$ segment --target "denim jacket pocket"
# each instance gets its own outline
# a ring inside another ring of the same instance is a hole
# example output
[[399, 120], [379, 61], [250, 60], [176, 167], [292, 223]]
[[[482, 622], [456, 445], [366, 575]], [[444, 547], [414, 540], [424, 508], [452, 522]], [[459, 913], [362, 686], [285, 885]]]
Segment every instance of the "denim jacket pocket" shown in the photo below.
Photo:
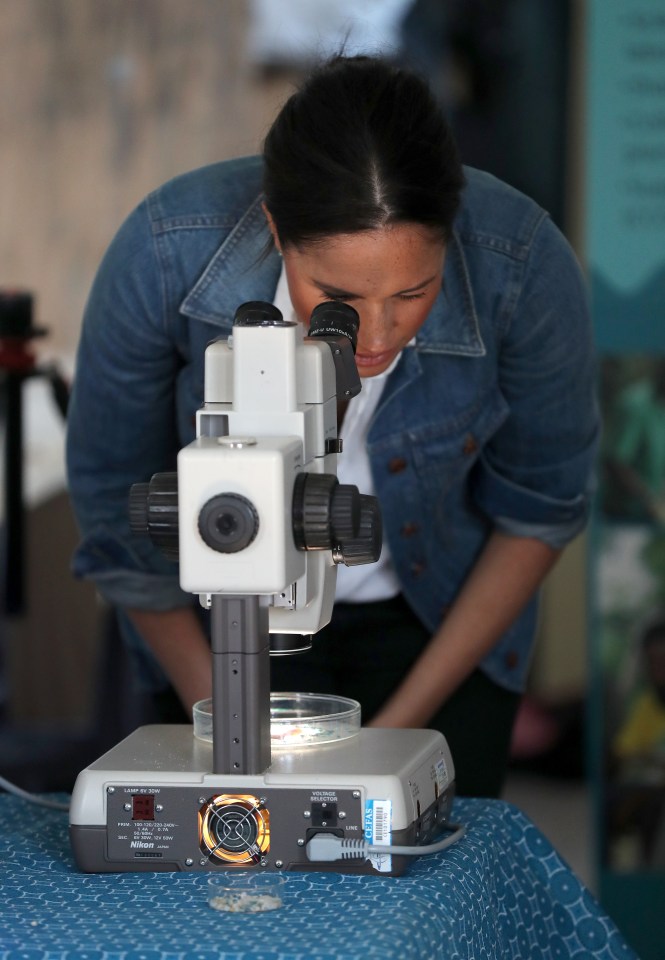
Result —
[[465, 488], [464, 479], [477, 461], [484, 447], [508, 416], [508, 407], [500, 393], [496, 391], [463, 412], [452, 417], [442, 417], [408, 433], [408, 438], [412, 453], [414, 470], [420, 486], [436, 520], [452, 490], [459, 495]]

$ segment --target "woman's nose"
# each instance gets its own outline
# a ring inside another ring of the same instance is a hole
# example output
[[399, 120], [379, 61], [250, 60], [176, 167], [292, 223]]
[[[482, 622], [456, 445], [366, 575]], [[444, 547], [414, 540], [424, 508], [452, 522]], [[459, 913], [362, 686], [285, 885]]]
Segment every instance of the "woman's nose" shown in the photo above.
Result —
[[360, 313], [359, 341], [366, 349], [370, 348], [376, 352], [385, 345], [389, 335], [390, 325], [387, 306], [379, 304], [375, 306], [371, 305], [364, 305]]

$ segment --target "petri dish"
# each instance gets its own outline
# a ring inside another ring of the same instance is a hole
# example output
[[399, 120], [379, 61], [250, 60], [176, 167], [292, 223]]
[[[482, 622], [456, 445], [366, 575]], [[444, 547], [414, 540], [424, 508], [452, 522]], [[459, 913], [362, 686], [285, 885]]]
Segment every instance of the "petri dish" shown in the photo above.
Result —
[[248, 871], [240, 871], [236, 873], [221, 873], [210, 876], [207, 882], [207, 896], [210, 907], [221, 912], [244, 913], [259, 913], [278, 909], [283, 905], [284, 897], [285, 877], [271, 873], [256, 873]]
[[[270, 698], [271, 732], [271, 748], [287, 750], [336, 742], [353, 737], [359, 732], [361, 721], [361, 709], [358, 701], [338, 696], [311, 693], [272, 692]], [[193, 708], [194, 736], [199, 739], [212, 742], [212, 723], [213, 707], [211, 698], [196, 703]]]

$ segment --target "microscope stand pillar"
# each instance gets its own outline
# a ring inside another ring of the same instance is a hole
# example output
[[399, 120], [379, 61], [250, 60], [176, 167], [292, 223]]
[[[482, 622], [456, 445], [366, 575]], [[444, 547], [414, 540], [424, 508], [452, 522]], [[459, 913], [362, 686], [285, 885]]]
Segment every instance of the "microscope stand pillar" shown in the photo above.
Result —
[[213, 773], [243, 775], [262, 774], [271, 764], [270, 719], [270, 649], [267, 604], [257, 596], [232, 596], [213, 594], [211, 609], [211, 631], [213, 698]]

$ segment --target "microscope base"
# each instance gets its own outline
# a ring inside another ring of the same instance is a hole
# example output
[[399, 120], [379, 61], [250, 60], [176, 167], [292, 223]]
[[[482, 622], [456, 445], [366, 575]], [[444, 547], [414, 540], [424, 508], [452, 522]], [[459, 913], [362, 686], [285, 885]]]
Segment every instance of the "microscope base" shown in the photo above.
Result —
[[254, 867], [260, 870], [330, 870], [335, 872], [397, 875], [404, 872], [409, 857], [381, 854], [365, 858], [319, 863], [308, 860], [305, 846], [314, 834], [325, 832], [378, 844], [416, 845], [428, 842], [448, 822], [454, 794], [454, 767], [447, 743], [440, 733], [429, 730], [391, 730], [363, 728], [352, 739], [291, 752], [273, 750], [272, 763], [262, 775], [212, 774], [212, 744], [194, 738], [192, 726], [160, 725], [140, 728], [79, 774], [73, 792], [70, 813], [70, 834], [77, 867], [87, 872], [222, 870]]

